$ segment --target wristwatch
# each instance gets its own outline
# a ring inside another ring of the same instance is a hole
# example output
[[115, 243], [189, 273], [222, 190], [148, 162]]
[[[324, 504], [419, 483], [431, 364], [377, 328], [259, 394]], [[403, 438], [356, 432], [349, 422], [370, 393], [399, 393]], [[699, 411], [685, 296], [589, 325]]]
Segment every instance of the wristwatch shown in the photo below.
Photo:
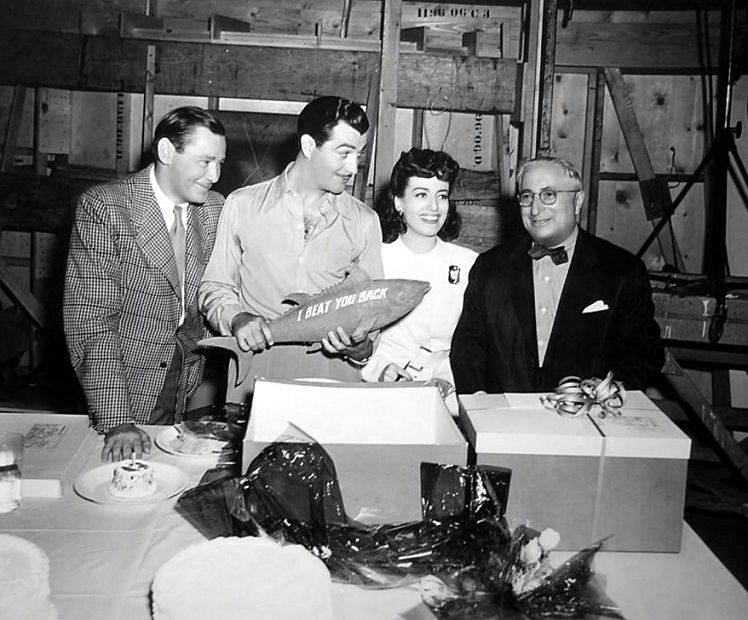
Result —
[[369, 361], [371, 357], [371, 355], [368, 356], [361, 360], [357, 360], [348, 356], [345, 357], [346, 361], [355, 366], [360, 367], [364, 367]]

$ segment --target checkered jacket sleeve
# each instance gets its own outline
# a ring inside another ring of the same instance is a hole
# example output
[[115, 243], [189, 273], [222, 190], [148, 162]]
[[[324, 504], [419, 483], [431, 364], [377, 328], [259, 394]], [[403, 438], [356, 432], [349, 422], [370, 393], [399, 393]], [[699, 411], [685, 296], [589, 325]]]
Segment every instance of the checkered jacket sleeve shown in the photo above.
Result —
[[103, 432], [123, 423], [133, 421], [127, 375], [123, 366], [120, 323], [123, 300], [122, 291], [121, 257], [119, 252], [117, 229], [113, 222], [123, 198], [116, 194], [117, 188], [110, 185], [103, 185], [86, 192], [79, 199], [70, 241], [63, 304], [63, 319], [66, 338], [71, 359], [87, 398], [90, 417], [95, 428]]

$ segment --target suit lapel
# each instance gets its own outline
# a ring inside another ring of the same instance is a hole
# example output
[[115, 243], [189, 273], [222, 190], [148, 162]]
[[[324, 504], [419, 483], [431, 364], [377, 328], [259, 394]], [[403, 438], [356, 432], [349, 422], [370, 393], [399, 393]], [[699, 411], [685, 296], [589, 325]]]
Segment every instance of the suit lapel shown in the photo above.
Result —
[[538, 363], [537, 352], [537, 340], [535, 324], [535, 309], [532, 266], [532, 260], [527, 253], [531, 244], [528, 238], [517, 245], [511, 255], [509, 262], [509, 268], [512, 272], [507, 274], [508, 288], [506, 292], [508, 302], [514, 311], [524, 347], [529, 357], [528, 361], [529, 367], [537, 367]]
[[170, 237], [150, 183], [149, 174], [150, 168], [146, 168], [132, 177], [132, 198], [131, 207], [132, 219], [136, 232], [137, 243], [141, 248], [147, 260], [160, 271], [169, 282], [177, 297], [181, 297], [181, 288]]
[[587, 233], [580, 229], [566, 280], [559, 302], [546, 356], [548, 360], [556, 342], [568, 329], [574, 329], [579, 320], [581, 312], [580, 303], [588, 297], [589, 277], [590, 272], [595, 270], [598, 262], [597, 256], [589, 245]]

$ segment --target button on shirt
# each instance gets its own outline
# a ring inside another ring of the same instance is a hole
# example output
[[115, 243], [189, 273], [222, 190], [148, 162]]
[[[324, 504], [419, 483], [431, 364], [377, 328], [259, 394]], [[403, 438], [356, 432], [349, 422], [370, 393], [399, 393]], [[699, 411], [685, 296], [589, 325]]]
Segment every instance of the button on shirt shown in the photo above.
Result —
[[555, 319], [560, 299], [571, 262], [578, 233], [577, 227], [563, 245], [566, 250], [570, 260], [557, 266], [549, 255], [532, 261], [536, 328], [539, 364], [542, 367]]
[[[175, 203], [170, 199], [165, 194], [158, 184], [155, 175], [155, 167], [151, 166], [149, 173], [150, 182], [158, 205], [165, 222], [167, 231], [171, 230], [175, 220], [174, 209]], [[189, 203], [179, 203], [182, 221], [185, 231], [187, 230], [188, 222]], [[183, 324], [185, 315], [184, 302], [185, 291], [184, 289], [185, 283], [182, 279], [180, 296], [181, 310], [179, 325]]]
[[290, 293], [301, 292], [315, 294], [342, 281], [354, 262], [374, 279], [382, 277], [381, 246], [381, 231], [377, 215], [370, 208], [347, 193], [323, 195], [319, 204], [320, 219], [305, 240], [302, 197], [290, 188], [288, 173], [293, 168], [291, 163], [282, 174], [268, 181], [236, 190], [227, 198], [219, 224], [213, 253], [205, 271], [199, 294], [199, 306], [213, 327], [228, 336], [232, 319], [240, 312], [248, 312], [271, 319], [290, 309], [283, 301]]

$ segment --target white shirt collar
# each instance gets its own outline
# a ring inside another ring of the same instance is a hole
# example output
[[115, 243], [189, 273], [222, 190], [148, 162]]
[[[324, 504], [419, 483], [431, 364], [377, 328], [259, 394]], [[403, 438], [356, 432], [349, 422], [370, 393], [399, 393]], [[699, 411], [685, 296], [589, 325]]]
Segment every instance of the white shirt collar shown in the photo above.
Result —
[[[170, 229], [174, 219], [174, 207], [175, 203], [169, 198], [160, 187], [155, 176], [155, 165], [152, 164], [149, 171], [149, 179], [158, 205], [168, 229]], [[186, 223], [187, 211], [189, 209], [183, 208], [182, 213], [183, 223]], [[180, 207], [187, 207], [189, 202], [179, 203]]]

